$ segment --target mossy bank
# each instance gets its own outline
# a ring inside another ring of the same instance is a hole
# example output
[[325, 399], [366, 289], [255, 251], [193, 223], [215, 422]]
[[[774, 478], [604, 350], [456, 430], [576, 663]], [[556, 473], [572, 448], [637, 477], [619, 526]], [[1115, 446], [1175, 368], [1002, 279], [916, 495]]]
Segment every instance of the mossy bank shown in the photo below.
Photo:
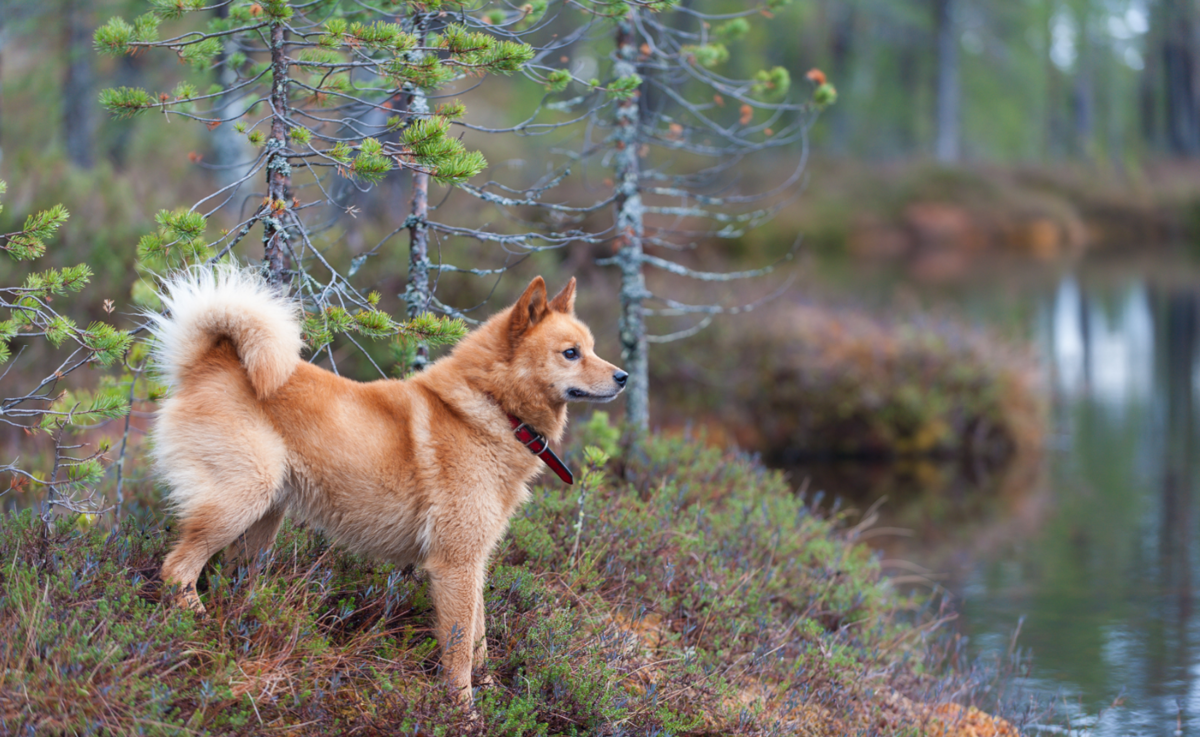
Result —
[[[29, 510], [3, 517], [0, 541], [0, 734], [329, 734], [517, 735], [915, 734], [943, 729], [946, 695], [966, 707], [989, 684], [944, 665], [961, 651], [938, 629], [946, 614], [921, 597], [900, 594], [881, 573], [878, 556], [856, 541], [849, 519], [820, 515], [789, 489], [783, 477], [742, 455], [707, 448], [697, 441], [652, 437], [642, 458], [594, 469], [589, 493], [554, 483], [536, 489], [494, 557], [486, 591], [491, 685], [476, 688], [476, 714], [458, 704], [440, 683], [430, 631], [431, 607], [422, 575], [348, 555], [312, 531], [287, 524], [264, 571], [256, 575], [211, 566], [201, 581], [208, 617], [166, 606], [156, 575], [173, 533], [153, 516], [110, 532], [63, 517], [48, 528]], [[600, 417], [582, 429], [587, 442], [612, 450], [613, 432]]]

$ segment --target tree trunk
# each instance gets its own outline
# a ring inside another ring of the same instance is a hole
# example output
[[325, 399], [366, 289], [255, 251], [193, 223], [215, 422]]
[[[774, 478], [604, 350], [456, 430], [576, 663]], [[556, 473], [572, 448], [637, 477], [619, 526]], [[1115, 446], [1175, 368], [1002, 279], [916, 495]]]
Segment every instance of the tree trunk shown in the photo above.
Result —
[[936, 116], [936, 131], [935, 154], [938, 161], [947, 164], [957, 162], [960, 154], [960, 120], [959, 115], [961, 96], [959, 66], [959, 50], [957, 20], [957, 0], [934, 0], [937, 41]]
[[[428, 197], [429, 175], [422, 172], [414, 172], [412, 176], [412, 189], [411, 208], [408, 224], [410, 243], [408, 282], [404, 296], [407, 307], [407, 317], [412, 319], [427, 311], [431, 299], [429, 279], [428, 238]], [[427, 344], [419, 343], [410, 368], [414, 371], [422, 371], [429, 363], [429, 349]]]
[[[406, 221], [409, 232], [409, 268], [406, 288], [403, 297], [407, 307], [407, 318], [412, 319], [428, 311], [432, 297], [429, 278], [428, 239], [428, 194], [430, 177], [427, 173], [412, 171], [412, 194], [410, 202], [410, 213]], [[409, 90], [407, 109], [408, 123], [427, 116], [430, 112], [427, 98], [423, 89], [413, 86]], [[429, 346], [423, 342], [418, 344], [411, 364], [408, 369], [415, 372], [423, 370], [429, 363]], [[415, 28], [421, 46], [425, 45], [426, 28], [424, 16], [419, 16]]]
[[1139, 123], [1142, 141], [1149, 148], [1157, 151], [1165, 148], [1162, 123], [1162, 54], [1155, 52], [1163, 46], [1163, 36], [1162, 9], [1160, 4], [1156, 4], [1149, 10], [1149, 28], [1145, 38], [1144, 66], [1138, 80]]
[[290, 178], [291, 170], [287, 155], [288, 76], [288, 66], [285, 51], [285, 26], [277, 21], [270, 27], [270, 44], [273, 81], [270, 102], [273, 113], [270, 136], [266, 144], [268, 149], [267, 180], [270, 214], [262, 219], [265, 269], [269, 283], [281, 289], [287, 279], [286, 271], [289, 236], [282, 219], [291, 204]]
[[[640, 144], [640, 123], [639, 92], [618, 103], [616, 117], [616, 222], [615, 235], [617, 247], [616, 261], [621, 273], [619, 331], [624, 369], [630, 376], [625, 394], [626, 420], [633, 443], [649, 429], [648, 346], [644, 321], [643, 302], [647, 294], [642, 266], [643, 242], [643, 208], [640, 190], [640, 164], [638, 151]], [[636, 10], [632, 11], [617, 24], [617, 56], [614, 72], [617, 78], [629, 77], [637, 72], [638, 45], [633, 20]]]
[[91, 168], [94, 163], [94, 144], [95, 118], [93, 112], [95, 101], [93, 73], [91, 61], [93, 55], [89, 4], [80, 0], [69, 0], [65, 5], [65, 34], [66, 72], [63, 85], [63, 124], [67, 155], [72, 164], [82, 168]]
[[1196, 295], [1191, 289], [1177, 288], [1169, 291], [1162, 300], [1163, 344], [1161, 359], [1165, 365], [1163, 400], [1162, 525], [1160, 540], [1165, 566], [1164, 577], [1177, 593], [1180, 621], [1186, 621], [1190, 615], [1193, 598], [1191, 587], [1193, 576], [1189, 564], [1194, 546], [1194, 509], [1192, 480], [1194, 475], [1194, 418], [1193, 379], [1195, 367], [1198, 304]]
[[1072, 99], [1074, 115], [1074, 136], [1079, 154], [1088, 159], [1093, 159], [1095, 152], [1094, 135], [1095, 99], [1094, 76], [1094, 46], [1092, 36], [1092, 22], [1085, 8], [1078, 18], [1078, 50]]
[[[852, 83], [853, 71], [856, 12], [853, 5], [846, 3], [833, 3], [831, 8], [830, 57], [832, 62], [831, 77], [836, 80], [845, 80], [844, 85], [848, 89]], [[845, 155], [851, 143], [851, 121], [845, 105], [835, 106], [829, 111], [828, 126], [830, 133], [830, 149], [833, 154]]]
[[[5, 15], [7, 10], [0, 7], [0, 69], [2, 71], [3, 53], [7, 44], [7, 27]], [[3, 141], [0, 139], [0, 163], [3, 163]], [[3, 109], [3, 101], [2, 90], [0, 90], [0, 111]], [[6, 503], [1, 511], [5, 511], [9, 508]], [[2, 111], [0, 114], [0, 123], [3, 119]], [[4, 78], [2, 72], [0, 72], [0, 79]], [[1, 130], [3, 125], [0, 125]]]
[[1200, 133], [1198, 129], [1195, 66], [1197, 61], [1194, 35], [1195, 31], [1195, 19], [1188, 0], [1165, 0], [1163, 14], [1164, 26], [1162, 30], [1162, 58], [1166, 107], [1165, 122], [1167, 143], [1173, 154], [1192, 156], [1200, 152]]
[[[232, 120], [213, 129], [211, 156], [215, 168], [214, 175], [221, 187], [230, 185], [244, 178], [254, 157], [254, 150], [243, 134], [237, 132], [235, 124]], [[226, 90], [237, 83], [237, 71], [226, 62], [237, 49], [237, 42], [231, 39], [225, 41], [217, 60], [217, 80]], [[219, 118], [234, 118], [244, 113], [246, 106], [245, 100], [232, 93], [222, 98], [218, 114]], [[220, 4], [215, 9], [216, 18], [228, 18], [229, 4]], [[123, 125], [122, 130], [132, 130], [133, 126]]]

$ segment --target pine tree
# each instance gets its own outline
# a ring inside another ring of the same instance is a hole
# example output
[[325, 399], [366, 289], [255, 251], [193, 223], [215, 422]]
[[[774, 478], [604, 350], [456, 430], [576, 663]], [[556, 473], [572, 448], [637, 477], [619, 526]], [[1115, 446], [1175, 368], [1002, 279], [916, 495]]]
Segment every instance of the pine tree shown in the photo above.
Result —
[[[483, 155], [467, 149], [452, 132], [451, 123], [466, 111], [459, 103], [430, 109], [428, 93], [464, 77], [517, 72], [533, 57], [531, 46], [482, 32], [483, 22], [469, 15], [463, 2], [385, 3], [386, 7], [339, 1], [294, 5], [282, 0], [230, 4], [223, 15], [209, 19], [203, 28], [161, 39], [161, 22], [192, 16], [206, 7], [195, 0], [153, 0], [150, 11], [131, 22], [115, 17], [95, 32], [96, 49], [112, 55], [168, 50], [194, 67], [197, 81], [183, 81], [168, 93], [126, 87], [103, 91], [100, 102], [118, 119], [154, 112], [215, 127], [231, 126], [259, 151], [240, 177], [188, 208], [158, 213], [158, 229], [138, 243], [139, 270], [146, 276], [134, 291], [140, 301], [153, 302], [153, 275], [169, 268], [225, 257], [254, 231], [262, 238], [262, 269], [269, 282], [295, 291], [305, 303], [304, 334], [315, 359], [323, 350], [331, 361], [334, 338], [396, 338], [401, 373], [425, 364], [428, 346], [455, 342], [466, 330], [462, 320], [432, 315], [426, 244], [428, 183], [461, 185], [487, 167]], [[412, 172], [417, 192], [406, 224], [411, 235], [411, 266], [404, 319], [397, 319], [379, 309], [380, 294], [356, 289], [350, 281], [371, 254], [361, 255], [348, 264], [330, 262], [319, 239], [329, 224], [313, 227], [314, 215], [328, 202], [337, 202], [330, 193], [335, 178], [370, 188], [398, 169]], [[251, 193], [257, 205], [252, 213], [218, 234], [209, 234], [209, 217]], [[219, 79], [201, 92], [199, 79], [216, 69]], [[300, 190], [319, 190], [322, 198], [301, 202]], [[399, 23], [385, 18], [401, 14]]]
[[[688, 267], [684, 255], [711, 244], [736, 240], [768, 220], [796, 195], [807, 160], [807, 133], [820, 111], [836, 101], [836, 90], [817, 69], [808, 73], [809, 95], [796, 95], [789, 70], [778, 66], [754, 71], [747, 79], [724, 75], [756, 22], [762, 22], [789, 0], [769, 0], [760, 4], [731, 3], [729, 13], [706, 13], [676, 0], [590, 0], [547, 10], [550, 15], [562, 13], [574, 39], [611, 37], [613, 44], [606, 78], [580, 79], [569, 68], [543, 68], [547, 99], [529, 119], [507, 131], [540, 136], [558, 128], [573, 152], [537, 185], [516, 191], [497, 182], [463, 185], [466, 193], [509, 210], [538, 209], [546, 211], [543, 228], [507, 236], [527, 251], [576, 243], [604, 246], [614, 254], [597, 262], [619, 270], [619, 330], [623, 367], [631, 374], [625, 394], [628, 440], [634, 444], [649, 427], [649, 345], [691, 337], [709, 325], [717, 315], [746, 313], [760, 304], [688, 304], [656, 292], [647, 279], [647, 271], [713, 284], [771, 274], [773, 267], [721, 274]], [[593, 201], [550, 201], [572, 175], [594, 160], [612, 169], [611, 187]], [[761, 191], [739, 191], [737, 168], [765, 162], [770, 172], [779, 158], [795, 162], [788, 175]], [[664, 324], [681, 319], [689, 321], [662, 336], [648, 333], [647, 319]], [[596, 215], [606, 210], [613, 215], [596, 226]], [[553, 58], [539, 49], [536, 59]]]
[[[235, 3], [201, 30], [160, 39], [159, 24], [203, 9], [196, 0], [152, 0], [152, 11], [130, 22], [115, 18], [95, 32], [96, 48], [111, 55], [164, 49], [218, 79], [201, 94], [198, 82], [184, 82], [168, 93], [125, 88], [104, 91], [101, 101], [114, 116], [128, 117], [153, 111], [215, 127], [232, 125], [260, 152], [241, 177], [189, 208], [159, 214], [159, 230], [139, 243], [140, 267], [148, 275], [171, 266], [226, 256], [256, 228], [261, 238], [263, 271], [272, 282], [297, 291], [306, 303], [305, 335], [315, 354], [332, 358], [333, 339], [395, 336], [400, 373], [426, 364], [429, 344], [452, 341], [465, 330], [462, 313], [433, 294], [439, 274], [499, 275], [524, 256], [580, 244], [608, 245], [615, 254], [599, 263], [618, 268], [622, 359], [631, 376], [625, 412], [635, 439], [649, 427], [649, 344], [690, 337], [711, 323], [715, 315], [747, 312], [757, 304], [690, 304], [655, 293], [660, 281], [647, 270], [712, 283], [762, 276], [773, 267], [730, 273], [708, 272], [689, 266], [677, 256], [711, 240], [734, 240], [770, 218], [794, 195], [807, 157], [807, 129], [837, 93], [817, 72], [811, 98], [797, 101], [788, 69], [761, 69], [742, 79], [723, 75], [752, 26], [784, 0], [709, 15], [671, 0], [591, 0], [585, 3], [467, 6], [460, 2], [389, 2], [379, 6], [335, 0], [294, 6], [281, 0]], [[412, 183], [403, 230], [408, 232], [409, 273], [402, 319], [380, 312], [378, 293], [363, 294], [350, 282], [380, 247], [357, 255], [348, 265], [327, 259], [312, 215], [327, 202], [341, 205], [332, 185], [338, 178], [368, 188], [398, 170], [408, 170]], [[517, 72], [545, 88], [545, 98], [526, 120], [508, 128], [467, 123], [461, 103], [431, 104], [437, 90], [464, 77]], [[534, 182], [471, 181], [488, 166], [480, 152], [468, 150], [453, 131], [456, 127], [490, 135], [540, 136], [557, 129], [576, 150]], [[439, 223], [429, 215], [430, 184], [450, 185], [459, 194], [510, 212], [512, 225]], [[730, 182], [734, 167], [773, 151], [787, 151], [797, 164], [790, 175], [762, 192], [744, 192]], [[429, 245], [432, 237], [494, 243], [502, 257], [499, 264], [430, 262]], [[611, 191], [592, 202], [550, 201], [592, 159], [613, 167]], [[615, 40], [607, 78], [577, 79], [557, 50], [594, 45], [603, 34]], [[249, 195], [257, 209], [220, 234], [207, 236], [207, 216]], [[645, 324], [662, 320], [692, 320], [662, 335], [651, 335]], [[295, 194], [317, 188], [321, 197], [302, 202]], [[149, 277], [137, 289], [138, 297], [152, 298]], [[595, 214], [612, 211], [611, 221], [596, 228]]]
[[[0, 473], [7, 475], [8, 486], [0, 495], [20, 493], [26, 490], [45, 491], [42, 515], [48, 521], [55, 508], [91, 515], [105, 510], [104, 498], [95, 489], [105, 474], [104, 444], [90, 453], [78, 454], [88, 447], [71, 439], [76, 431], [102, 421], [128, 414], [127, 388], [112, 376], [106, 376], [95, 390], [60, 390], [59, 385], [70, 374], [87, 365], [111, 366], [124, 359], [133, 336], [99, 320], [83, 327], [63, 312], [57, 301], [79, 293], [86, 287], [93, 273], [87, 264], [32, 272], [20, 284], [0, 285], [0, 338], [0, 379], [17, 368], [19, 378], [40, 365], [52, 366], [48, 373], [19, 390], [13, 381], [4, 382], [5, 390], [0, 393], [0, 421], [32, 435], [49, 435], [54, 446], [51, 459], [39, 466], [38, 459], [13, 458], [0, 464]], [[21, 230], [0, 235], [0, 248], [12, 261], [35, 261], [45, 255], [48, 242], [70, 217], [66, 208], [58, 205], [29, 216]], [[26, 351], [43, 361], [27, 361], [18, 368]], [[46, 364], [44, 353], [67, 354]], [[0, 180], [0, 196], [8, 187]]]

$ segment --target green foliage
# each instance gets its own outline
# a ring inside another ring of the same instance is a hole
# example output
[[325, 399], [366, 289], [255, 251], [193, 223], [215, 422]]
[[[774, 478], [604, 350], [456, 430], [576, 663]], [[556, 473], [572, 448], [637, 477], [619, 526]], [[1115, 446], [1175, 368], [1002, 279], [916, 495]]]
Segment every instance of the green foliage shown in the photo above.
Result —
[[[398, 323], [386, 313], [377, 309], [367, 309], [354, 312], [336, 306], [325, 309], [322, 313], [308, 313], [302, 322], [302, 334], [307, 345], [314, 352], [331, 343], [337, 334], [353, 333], [374, 339], [396, 337], [397, 342], [422, 343], [433, 346], [453, 344], [465, 336], [467, 329], [463, 321], [425, 313], [409, 321]], [[379, 299], [377, 294], [371, 304], [376, 304]]]
[[392, 168], [392, 159], [383, 153], [383, 148], [377, 139], [367, 138], [362, 141], [359, 154], [354, 160], [349, 170], [350, 174], [368, 183], [375, 184], [382, 180]]
[[458, 119], [464, 116], [466, 112], [466, 107], [461, 101], [455, 100], [454, 102], [441, 104], [436, 110], [436, 114], [441, 117], [448, 119]]
[[121, 358], [127, 351], [132, 341], [132, 336], [128, 333], [101, 322], [92, 322], [82, 336], [83, 344], [95, 355], [95, 360], [103, 366], [108, 366]]
[[441, 116], [433, 116], [414, 121], [404, 131], [402, 137], [404, 143], [418, 164], [428, 169], [431, 177], [436, 181], [450, 183], [463, 182], [481, 172], [488, 164], [479, 151], [467, 151], [459, 139], [449, 135], [450, 123], [448, 118]]
[[420, 314], [399, 326], [399, 335], [404, 338], [412, 340], [417, 340], [431, 346], [453, 345], [466, 336], [468, 328], [462, 319], [436, 315], [427, 312]]
[[204, 214], [185, 208], [178, 208], [172, 211], [162, 210], [156, 215], [157, 233], [143, 235], [137, 245], [139, 267], [159, 271], [165, 268], [204, 261], [214, 255], [204, 234], [207, 224]]
[[[81, 443], [64, 445], [64, 431], [125, 415], [129, 409], [123, 394], [113, 389], [112, 377], [103, 377], [94, 393], [57, 390], [55, 385], [69, 372], [92, 362], [107, 366], [123, 358], [132, 340], [129, 333], [96, 321], [83, 331], [72, 318], [57, 311], [56, 298], [81, 291], [92, 278], [92, 270], [86, 263], [57, 269], [51, 268], [28, 273], [20, 287], [0, 283], [0, 308], [7, 313], [0, 323], [0, 363], [8, 362], [14, 354], [8, 342], [21, 337], [30, 345], [40, 338], [56, 349], [71, 343], [71, 358], [60, 364], [56, 361], [45, 368], [47, 375], [28, 396], [19, 390], [2, 397], [7, 415], [31, 434], [38, 428], [53, 435], [53, 461], [41, 458], [35, 461], [53, 469], [52, 479], [45, 471], [9, 464], [6, 469], [11, 472], [10, 487], [17, 488], [35, 478], [52, 486], [58, 502], [71, 505], [71, 493], [97, 484], [105, 473], [99, 457], [106, 445], [90, 457], [77, 457], [69, 451], [85, 446]], [[1, 247], [15, 260], [37, 259], [46, 252], [46, 243], [69, 218], [66, 209], [59, 205], [28, 217], [22, 231], [5, 235]], [[6, 184], [0, 181], [0, 194], [7, 190]], [[88, 509], [88, 502], [74, 508]]]
[[719, 26], [714, 31], [715, 35], [720, 39], [726, 43], [738, 40], [744, 37], [750, 30], [750, 26], [748, 22], [745, 18], [734, 18]]
[[680, 53], [698, 65], [707, 68], [711, 68], [725, 62], [729, 59], [729, 53], [724, 43], [714, 43], [697, 46], [693, 45], [685, 45], [680, 48]]
[[199, 69], [207, 69], [221, 52], [222, 48], [220, 40], [215, 38], [209, 38], [198, 42], [182, 46], [180, 50], [180, 58], [193, 67]]
[[442, 63], [436, 55], [426, 55], [416, 61], [411, 61], [405, 58], [398, 58], [385, 64], [382, 68], [385, 74], [392, 77], [399, 88], [407, 84], [426, 89], [432, 89], [445, 85], [456, 77], [457, 73], [453, 67]]
[[92, 269], [84, 263], [73, 267], [66, 267], [60, 270], [48, 269], [39, 273], [33, 273], [27, 276], [22, 292], [27, 296], [35, 299], [44, 300], [53, 295], [60, 295], [70, 292], [79, 292], [89, 282], [92, 276]]
[[186, 81], [181, 81], [176, 86], [170, 95], [177, 101], [184, 101], [196, 97], [199, 93], [195, 85]]
[[834, 86], [826, 82], [818, 86], [813, 93], [813, 101], [818, 107], [823, 108], [827, 107], [835, 103], [837, 99], [837, 92]]
[[346, 142], [340, 141], [331, 149], [327, 153], [329, 157], [341, 164], [349, 164], [351, 159], [351, 148]]
[[112, 18], [109, 22], [96, 29], [94, 36], [94, 42], [96, 50], [102, 53], [115, 56], [129, 52], [129, 43], [134, 39], [135, 28], [127, 22], [120, 18]]
[[343, 56], [338, 50], [331, 48], [318, 47], [316, 48], [309, 48], [301, 50], [297, 57], [299, 61], [299, 66], [314, 65], [333, 65], [343, 61]]
[[156, 105], [155, 101], [148, 92], [139, 88], [120, 87], [120, 88], [102, 90], [99, 97], [100, 104], [118, 119], [128, 119], [140, 114]]
[[186, 13], [195, 11], [204, 8], [205, 4], [204, 0], [150, 0], [151, 5], [153, 6], [156, 14], [163, 19], [172, 20], [182, 17]]
[[286, 21], [292, 18], [294, 10], [286, 0], [263, 0], [262, 5], [264, 15], [268, 20], [282, 21]]
[[631, 99], [637, 92], [643, 80], [638, 74], [633, 74], [628, 76], [617, 79], [608, 85], [607, 90], [609, 97], [619, 100], [624, 100]]
[[[27, 260], [36, 259], [45, 253], [45, 241], [53, 237], [58, 230], [69, 218], [69, 214], [65, 207], [60, 204], [28, 217], [21, 231], [1, 235], [0, 248], [17, 260]], [[0, 188], [0, 196], [5, 192]]]
[[548, 74], [546, 87], [552, 92], [561, 92], [565, 90], [571, 80], [571, 76], [569, 72], [565, 70], [555, 70]]
[[768, 99], [778, 99], [784, 97], [789, 90], [791, 81], [789, 72], [785, 68], [777, 66], [769, 70], [759, 70], [753, 78], [752, 93]]
[[494, 73], [509, 74], [520, 70], [535, 54], [534, 49], [527, 44], [498, 39], [486, 33], [470, 31], [461, 26], [449, 26], [433, 44], [441, 46], [449, 51], [456, 64]]
[[548, 8], [548, 0], [533, 0], [524, 4], [520, 7], [524, 17], [516, 25], [516, 30], [521, 31], [526, 30], [543, 18]]
[[341, 37], [346, 33], [348, 26], [346, 19], [338, 17], [334, 17], [325, 22], [325, 27], [326, 33], [319, 38], [318, 42], [321, 46], [331, 48], [337, 48], [341, 46], [343, 42]]
[[110, 19], [106, 24], [97, 28], [94, 34], [94, 47], [100, 53], [112, 56], [118, 56], [133, 51], [129, 46], [133, 43], [152, 43], [158, 40], [158, 29], [160, 22], [160, 17], [153, 13], [148, 13], [136, 18], [133, 25], [118, 17]]
[[576, 430], [582, 444], [586, 446], [594, 446], [610, 457], [618, 454], [621, 429], [612, 423], [608, 413], [602, 410], [594, 410], [588, 421]]
[[302, 145], [306, 145], [310, 143], [312, 138], [312, 133], [307, 128], [301, 127], [297, 127], [289, 130], [289, 138], [295, 142]]
[[[417, 38], [411, 34], [404, 32], [400, 26], [394, 23], [378, 22], [366, 24], [355, 22], [347, 30], [338, 33], [345, 33], [354, 40], [355, 44], [364, 46], [368, 48], [387, 49], [396, 53], [406, 53], [417, 46]], [[328, 23], [331, 36], [334, 32]]]
[[[105, 380], [95, 392], [83, 390], [69, 390], [61, 393], [55, 400], [41, 422], [42, 430], [53, 431], [63, 427], [77, 427], [91, 425], [101, 420], [122, 417], [128, 412], [127, 387], [123, 387], [109, 378]], [[129, 336], [125, 335], [128, 343]]]

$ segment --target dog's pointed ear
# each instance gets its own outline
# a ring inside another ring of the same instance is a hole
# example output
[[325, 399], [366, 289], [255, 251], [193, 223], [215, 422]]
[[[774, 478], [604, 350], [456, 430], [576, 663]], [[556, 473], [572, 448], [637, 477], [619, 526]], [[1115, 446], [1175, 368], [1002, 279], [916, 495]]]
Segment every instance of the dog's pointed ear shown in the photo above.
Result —
[[546, 286], [542, 276], [537, 276], [530, 283], [513, 308], [510, 319], [509, 326], [510, 338], [514, 341], [545, 317], [549, 310]]
[[557, 312], [568, 314], [574, 314], [576, 286], [576, 280], [573, 276], [564, 288], [550, 301], [549, 305], [551, 309]]

